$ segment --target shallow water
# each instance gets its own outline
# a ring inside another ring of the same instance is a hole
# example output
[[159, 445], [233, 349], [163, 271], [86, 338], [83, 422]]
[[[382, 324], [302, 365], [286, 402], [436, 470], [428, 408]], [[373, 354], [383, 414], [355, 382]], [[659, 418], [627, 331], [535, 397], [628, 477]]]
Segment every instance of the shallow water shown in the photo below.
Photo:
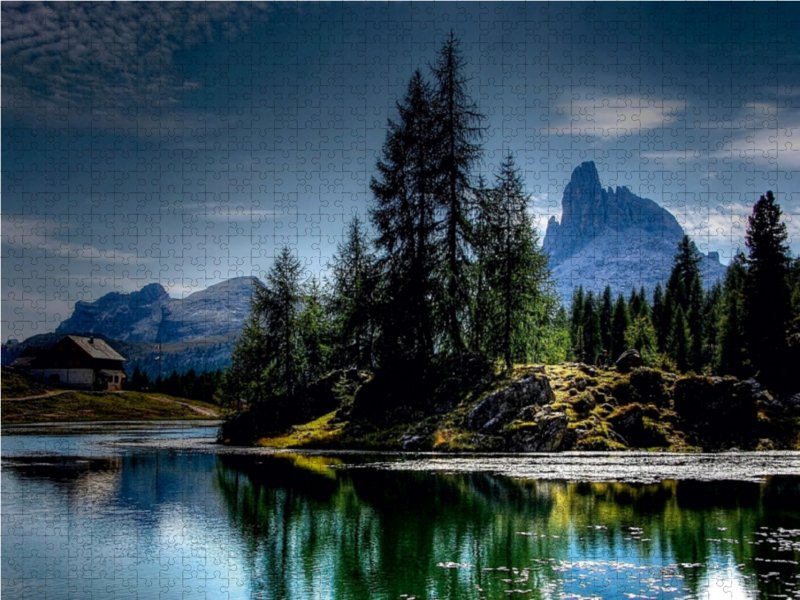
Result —
[[28, 429], [4, 428], [2, 440], [2, 598], [372, 598], [715, 598], [800, 597], [800, 453], [695, 455], [622, 454], [453, 457], [354, 453], [279, 453], [221, 448], [210, 444], [217, 429], [194, 424]]

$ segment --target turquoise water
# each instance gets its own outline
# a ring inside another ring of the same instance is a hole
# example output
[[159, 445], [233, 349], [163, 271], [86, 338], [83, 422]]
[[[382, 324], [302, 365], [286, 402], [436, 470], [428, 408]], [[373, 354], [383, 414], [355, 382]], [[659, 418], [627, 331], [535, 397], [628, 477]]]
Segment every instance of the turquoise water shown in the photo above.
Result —
[[[643, 481], [573, 481], [555, 478], [527, 479], [499, 474], [495, 458], [449, 461], [445, 458], [341, 454], [319, 455], [224, 451], [209, 444], [217, 429], [177, 426], [136, 428], [124, 426], [78, 429], [6, 430], [2, 438], [2, 598], [257, 598], [282, 599], [511, 598], [715, 598], [800, 597], [800, 476], [752, 476], [750, 481], [658, 479], [650, 473]], [[587, 473], [597, 473], [596, 457], [576, 458]], [[520, 468], [559, 459], [512, 458]], [[728, 459], [749, 465], [747, 455]], [[793, 469], [792, 459], [776, 472]]]

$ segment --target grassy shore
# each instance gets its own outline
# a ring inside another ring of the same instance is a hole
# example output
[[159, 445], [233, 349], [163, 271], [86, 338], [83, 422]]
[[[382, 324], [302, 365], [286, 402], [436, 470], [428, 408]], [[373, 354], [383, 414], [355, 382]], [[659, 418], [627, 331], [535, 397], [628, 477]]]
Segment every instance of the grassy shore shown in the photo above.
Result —
[[218, 407], [207, 403], [169, 396], [165, 394], [127, 391], [123, 392], [93, 392], [73, 390], [60, 390], [34, 382], [19, 374], [3, 369], [1, 390], [3, 401], [0, 407], [0, 419], [3, 425], [68, 421], [170, 420], [203, 419], [220, 419]]

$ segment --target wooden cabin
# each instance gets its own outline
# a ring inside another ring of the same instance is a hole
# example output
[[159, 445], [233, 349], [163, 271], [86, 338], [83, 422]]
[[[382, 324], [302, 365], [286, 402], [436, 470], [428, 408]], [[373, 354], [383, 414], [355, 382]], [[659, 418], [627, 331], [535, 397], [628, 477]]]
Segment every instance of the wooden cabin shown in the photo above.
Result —
[[58, 341], [54, 346], [47, 348], [29, 348], [10, 365], [27, 373], [41, 382], [59, 387], [66, 387], [82, 389], [116, 391], [122, 389], [122, 382], [125, 377], [123, 366], [125, 359], [105, 342], [99, 338], [68, 335]]

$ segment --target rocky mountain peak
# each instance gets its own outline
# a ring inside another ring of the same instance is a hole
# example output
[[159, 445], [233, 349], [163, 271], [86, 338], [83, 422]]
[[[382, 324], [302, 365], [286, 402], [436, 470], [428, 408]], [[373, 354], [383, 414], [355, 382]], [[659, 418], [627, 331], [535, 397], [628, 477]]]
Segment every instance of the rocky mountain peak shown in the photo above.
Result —
[[255, 277], [238, 277], [218, 283], [188, 295], [184, 298], [171, 298], [160, 283], [152, 283], [135, 292], [127, 293], [114, 292], [104, 295], [94, 302], [84, 301], [78, 302], [72, 315], [60, 324], [55, 333], [60, 334], [99, 334], [115, 340], [135, 342], [185, 342], [223, 336], [240, 331], [249, 313], [249, 303], [254, 289], [259, 283]]
[[[574, 287], [582, 284], [585, 288], [600, 291], [609, 283], [615, 291], [628, 293], [632, 287], [652, 290], [656, 282], [667, 280], [677, 247], [684, 234], [683, 229], [672, 214], [652, 200], [639, 197], [626, 186], [603, 188], [596, 165], [589, 160], [575, 168], [562, 196], [562, 214], [560, 223], [554, 216], [549, 219], [544, 242], [544, 250], [550, 256], [551, 268], [562, 298], [568, 300]], [[725, 268], [719, 264], [718, 254], [705, 261], [705, 284], [710, 285], [724, 274]]]
[[626, 186], [603, 189], [595, 163], [590, 161], [583, 163], [575, 169], [563, 193], [561, 223], [553, 218], [549, 220], [543, 248], [551, 257], [552, 264], [559, 264], [579, 252], [597, 238], [613, 235], [656, 237], [677, 245], [683, 235], [683, 230], [673, 215], [651, 200], [639, 197], [631, 192]]

